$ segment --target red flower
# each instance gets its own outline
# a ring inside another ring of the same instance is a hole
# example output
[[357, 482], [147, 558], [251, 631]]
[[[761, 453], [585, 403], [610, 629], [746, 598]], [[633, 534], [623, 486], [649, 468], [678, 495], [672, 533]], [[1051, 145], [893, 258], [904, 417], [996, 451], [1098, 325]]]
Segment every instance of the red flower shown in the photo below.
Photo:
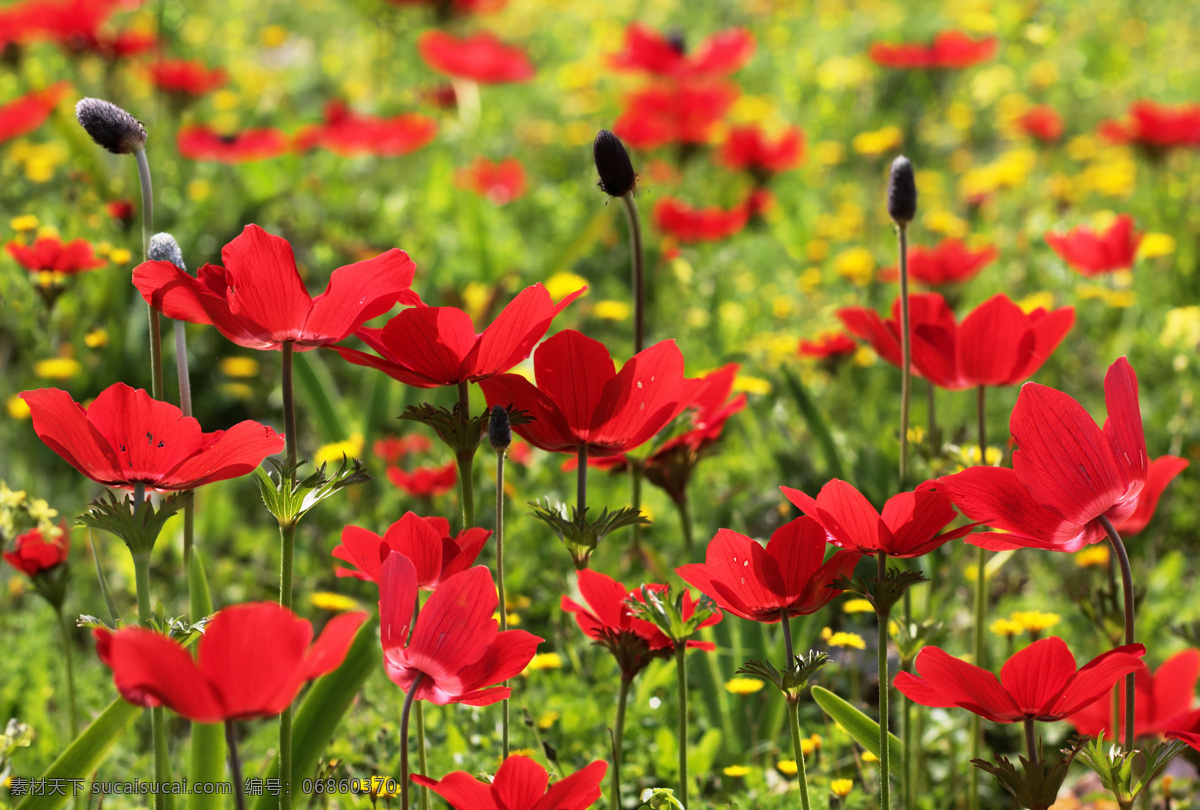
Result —
[[[623, 584], [598, 572], [586, 569], [577, 572], [579, 590], [586, 603], [586, 607], [563, 595], [560, 608], [573, 614], [581, 630], [597, 644], [610, 650], [616, 659], [624, 679], [631, 680], [655, 658], [670, 658], [674, 653], [673, 643], [655, 624], [635, 617], [627, 602], [631, 600], [643, 601], [641, 588], [629, 592]], [[685, 589], [683, 615], [685, 621], [695, 613], [696, 601]], [[689, 639], [687, 647], [711, 651], [716, 649], [715, 643]], [[721, 616], [718, 612], [701, 626], [710, 626], [719, 623]], [[666, 590], [666, 585], [652, 584], [645, 587], [659, 591]]]
[[1168, 484], [1181, 472], [1189, 466], [1189, 461], [1178, 456], [1165, 455], [1150, 462], [1147, 471], [1146, 483], [1138, 495], [1136, 507], [1133, 512], [1123, 520], [1114, 524], [1121, 537], [1133, 536], [1143, 531], [1153, 516], [1162, 494]]
[[963, 69], [992, 58], [997, 48], [997, 41], [993, 36], [978, 40], [973, 40], [965, 34], [957, 31], [947, 31], [937, 35], [930, 46], [915, 44], [890, 45], [882, 43], [874, 43], [869, 50], [869, 57], [880, 66], [902, 69]]
[[813, 614], [842, 592], [829, 586], [841, 576], [850, 576], [861, 555], [854, 551], [838, 551], [825, 562], [826, 530], [815, 520], [803, 516], [778, 528], [764, 549], [757, 541], [727, 529], [721, 529], [708, 545], [705, 564], [689, 564], [675, 569], [680, 577], [713, 599], [723, 609], [748, 620], [769, 623], [779, 622], [784, 609], [789, 617]]
[[922, 556], [949, 541], [966, 535], [974, 528], [973, 524], [939, 534], [936, 533], [959, 516], [946, 496], [923, 485], [913, 492], [903, 492], [889, 498], [880, 514], [860, 492], [845, 481], [834, 479], [825, 485], [815, 499], [798, 490], [784, 486], [779, 487], [786, 498], [826, 530], [828, 543], [866, 555], [884, 554], [890, 557], [907, 558]]
[[250, 129], [234, 134], [220, 134], [206, 126], [195, 125], [181, 128], [177, 137], [177, 146], [182, 156], [188, 159], [202, 161], [215, 161], [231, 164], [256, 161], [277, 157], [288, 151], [288, 139], [281, 131], [274, 129]]
[[535, 70], [525, 53], [519, 48], [505, 44], [490, 33], [483, 32], [461, 39], [441, 31], [426, 31], [419, 39], [418, 46], [422, 59], [435, 71], [453, 77], [467, 79], [486, 84], [521, 82], [534, 78]]
[[610, 64], [618, 69], [642, 71], [657, 76], [674, 79], [728, 75], [742, 68], [754, 53], [755, 43], [753, 36], [744, 29], [731, 29], [715, 34], [704, 41], [692, 55], [687, 55], [681, 39], [667, 37], [640, 23], [633, 23], [627, 28], [624, 49], [612, 57]]
[[953, 657], [937, 647], [925, 647], [918, 653], [915, 664], [919, 677], [903, 671], [896, 675], [893, 686], [919, 705], [938, 708], [961, 707], [994, 722], [1005, 723], [1033, 720], [1048, 722], [1060, 720], [1109, 694], [1119, 679], [1129, 673], [1144, 669], [1145, 646], [1138, 644], [1121, 646], [1099, 656], [1077, 670], [1076, 660], [1061, 637], [1051, 637], [1034, 642], [1015, 654], [1003, 665], [999, 681], [992, 673]]
[[[491, 12], [503, 9], [508, 0], [451, 0], [450, 4], [454, 12], [459, 14]], [[418, 5], [423, 4], [428, 5], [445, 6], [444, 0], [387, 0], [396, 5]]]
[[1064, 131], [1063, 121], [1056, 111], [1051, 107], [1042, 105], [1033, 107], [1018, 119], [1017, 123], [1024, 133], [1046, 143], [1053, 143], [1060, 139]]
[[[958, 325], [941, 295], [930, 293], [910, 296], [913, 369], [938, 387], [957, 390], [985, 385], [1013, 385], [1026, 379], [1038, 370], [1074, 324], [1074, 308], [1065, 307], [1049, 312], [1042, 309], [1026, 314], [1004, 294], [998, 294], [976, 308]], [[839, 311], [838, 315], [851, 333], [868, 341], [881, 357], [898, 367], [901, 361], [899, 302], [898, 298], [893, 307], [893, 317], [885, 322], [872, 309], [850, 308]]]
[[1117, 525], [1134, 514], [1147, 479], [1148, 462], [1139, 406], [1136, 374], [1123, 356], [1110, 367], [1104, 381], [1108, 418], [1101, 430], [1080, 404], [1061, 391], [1028, 382], [1022, 388], [1010, 420], [1010, 431], [1020, 449], [1013, 454], [1013, 469], [977, 466], [937, 480], [937, 488], [947, 494], [967, 517], [1008, 533], [978, 535], [970, 541], [987, 549], [1032, 547], [1071, 553], [1107, 537], [1098, 519], [1104, 515]]
[[[962, 240], [948, 237], [933, 248], [914, 246], [910, 249], [908, 257], [908, 273], [910, 279], [932, 287], [955, 283], [963, 283], [973, 278], [987, 265], [997, 258], [999, 251], [993, 246], [985, 246], [977, 250], [970, 250]], [[881, 276], [884, 280], [895, 281], [899, 278], [898, 267], [893, 266], [882, 271]]]
[[545, 341], [534, 354], [534, 365], [538, 388], [517, 374], [503, 374], [479, 382], [490, 406], [514, 407], [530, 412], [535, 420], [513, 429], [532, 445], [548, 451], [576, 453], [582, 445], [598, 457], [629, 451], [647, 441], [693, 402], [702, 382], [683, 379], [683, 357], [673, 341], [663, 341], [632, 357], [618, 373], [604, 345], [573, 330], [564, 330]]
[[661, 197], [655, 205], [654, 214], [655, 223], [661, 230], [684, 243], [695, 243], [707, 241], [719, 241], [734, 235], [741, 231], [748, 222], [748, 210], [742, 205], [727, 211], [714, 207], [695, 209], [680, 201], [670, 197]]
[[513, 754], [504, 760], [491, 783], [478, 781], [471, 774], [461, 771], [452, 772], [439, 781], [417, 774], [412, 775], [412, 781], [430, 789], [442, 797], [455, 810], [582, 810], [593, 804], [602, 794], [600, 785], [607, 770], [607, 762], [597, 761], [558, 781], [547, 790], [548, 773], [533, 760], [521, 755]]
[[135, 212], [135, 207], [133, 202], [129, 200], [115, 200], [108, 203], [106, 206], [107, 213], [114, 219], [118, 221], [123, 227], [127, 227], [132, 223]]
[[311, 298], [299, 274], [289, 242], [252, 224], [221, 250], [225, 267], [204, 265], [195, 278], [166, 261], [145, 262], [134, 269], [133, 282], [146, 301], [171, 319], [212, 325], [235, 344], [256, 349], [280, 349], [285, 342], [292, 342], [298, 352], [332, 344], [344, 339], [365, 322], [389, 311], [396, 303], [415, 304], [420, 299], [409, 289], [416, 267], [405, 252], [394, 248], [372, 259], [335, 269], [324, 292]]
[[1200, 733], [1187, 732], [1187, 731], [1174, 730], [1167, 733], [1167, 736], [1173, 738], [1181, 740], [1200, 753]]
[[81, 238], [64, 244], [57, 236], [39, 237], [30, 247], [15, 241], [7, 243], [6, 248], [16, 261], [31, 272], [52, 271], [71, 275], [104, 266], [105, 259], [95, 256], [91, 244]]
[[58, 529], [53, 529], [46, 533], [38, 527], [15, 536], [13, 550], [4, 552], [2, 558], [15, 568], [32, 578], [65, 564], [68, 558], [69, 546], [69, 534], [64, 525]]
[[[10, 140], [33, 131], [42, 125], [59, 102], [70, 88], [68, 82], [59, 82], [43, 90], [30, 92], [12, 101], [0, 106], [0, 143]], [[4, 43], [0, 41], [0, 49]]]
[[542, 284], [538, 283], [523, 290], [481, 333], [477, 333], [469, 315], [457, 308], [419, 306], [399, 312], [382, 329], [360, 328], [355, 334], [378, 353], [378, 357], [354, 349], [334, 347], [344, 358], [356, 364], [375, 368], [406, 384], [424, 389], [486, 379], [508, 370], [526, 358], [560, 312], [588, 288], [581, 288], [555, 304]]
[[740, 94], [736, 85], [724, 82], [691, 80], [680, 84], [670, 83], [641, 90], [627, 97], [625, 109], [614, 123], [613, 130], [628, 146], [639, 149], [650, 149], [669, 144], [703, 144], [710, 140], [715, 126], [722, 120]]
[[[1134, 728], [1136, 737], [1159, 736], [1173, 729], [1188, 729], [1200, 722], [1200, 709], [1193, 706], [1197, 682], [1200, 677], [1200, 650], [1187, 649], [1169, 658], [1152, 674], [1145, 668], [1135, 671], [1135, 715]], [[1112, 695], [1106, 695], [1067, 718], [1079, 734], [1090, 736], [1112, 736]], [[1124, 739], [1125, 695], [1121, 689], [1119, 710], [1117, 716], [1117, 739]]]
[[420, 433], [404, 437], [393, 436], [383, 438], [376, 441], [373, 446], [373, 453], [388, 464], [393, 464], [400, 458], [411, 453], [427, 452], [432, 449], [432, 441]]
[[720, 153], [722, 163], [730, 168], [747, 171], [759, 178], [764, 179], [775, 173], [783, 172], [797, 167], [803, 158], [804, 150], [804, 136], [799, 127], [788, 127], [773, 140], [757, 125], [731, 127]]
[[1120, 215], [1107, 230], [1099, 234], [1084, 226], [1078, 227], [1062, 235], [1051, 232], [1045, 233], [1045, 241], [1072, 268], [1089, 277], [1132, 267], [1142, 235], [1134, 231], [1133, 219], [1128, 215]]
[[1174, 147], [1200, 146], [1200, 104], [1186, 104], [1173, 107], [1150, 101], [1137, 101], [1129, 107], [1127, 122], [1108, 121], [1100, 126], [1100, 133], [1110, 140], [1119, 143], [1134, 143], [1155, 152]]
[[351, 577], [378, 583], [383, 562], [392, 551], [403, 554], [415, 565], [418, 588], [432, 591], [445, 579], [471, 567], [492, 532], [481, 528], [468, 528], [455, 537], [450, 536], [449, 522], [439, 517], [423, 518], [408, 511], [402, 518], [391, 525], [382, 537], [368, 530], [355, 526], [344, 527], [341, 536], [341, 544], [333, 549], [332, 556], [351, 565], [353, 569], [339, 567], [336, 571], [338, 577]]
[[343, 661], [357, 629], [368, 618], [365, 612], [342, 613], [330, 620], [314, 644], [312, 625], [278, 604], [261, 602], [230, 607], [218, 612], [208, 624], [198, 644], [196, 658], [176, 642], [156, 632], [140, 627], [125, 628], [115, 633], [103, 628], [93, 631], [101, 661], [112, 669], [115, 686], [128, 703], [148, 707], [163, 705], [193, 721], [208, 723], [277, 715], [290, 705], [303, 684], [336, 669]]
[[222, 68], [208, 69], [202, 62], [196, 61], [169, 59], [163, 59], [153, 64], [148, 68], [151, 81], [157, 88], [171, 94], [196, 97], [204, 95], [221, 86], [227, 81], [227, 74]]
[[527, 185], [525, 170], [517, 158], [509, 158], [496, 162], [480, 156], [468, 167], [460, 168], [456, 173], [455, 180], [458, 187], [468, 189], [488, 199], [493, 205], [502, 206], [520, 197], [525, 193]]
[[477, 566], [445, 579], [424, 604], [410, 636], [409, 632], [418, 592], [417, 573], [412, 561], [401, 554], [391, 553], [382, 566], [379, 605], [384, 663], [388, 677], [407, 693], [419, 679], [414, 698], [439, 704], [460, 703], [476, 706], [489, 705], [510, 696], [510, 687], [488, 687], [522, 673], [542, 639], [520, 630], [498, 631], [498, 622], [492, 618], [499, 604], [495, 587], [487, 567]]
[[68, 393], [57, 389], [40, 389], [21, 393], [31, 412], [33, 428], [40, 439], [86, 477], [111, 488], [132, 489], [138, 483], [153, 491], [188, 490], [207, 483], [238, 477], [255, 469], [266, 456], [283, 451], [285, 438], [268, 427], [248, 419], [223, 432], [203, 433], [198, 422], [173, 405], [153, 399], [145, 392], [117, 382], [99, 394], [88, 409], [74, 402]]
[[800, 356], [817, 358], [823, 360], [838, 360], [850, 357], [857, 351], [857, 345], [851, 337], [843, 332], [834, 332], [821, 335], [814, 340], [801, 339], [797, 352]]
[[321, 147], [347, 157], [366, 154], [391, 157], [405, 155], [427, 145], [437, 133], [437, 122], [419, 113], [410, 113], [388, 118], [356, 114], [340, 101], [332, 101], [325, 106], [325, 124], [306, 128], [295, 139], [296, 148], [302, 150]]
[[442, 467], [419, 467], [410, 473], [397, 466], [388, 466], [387, 477], [396, 486], [410, 495], [415, 497], [430, 498], [444, 494], [454, 488], [457, 483], [457, 467], [455, 461], [452, 460]]

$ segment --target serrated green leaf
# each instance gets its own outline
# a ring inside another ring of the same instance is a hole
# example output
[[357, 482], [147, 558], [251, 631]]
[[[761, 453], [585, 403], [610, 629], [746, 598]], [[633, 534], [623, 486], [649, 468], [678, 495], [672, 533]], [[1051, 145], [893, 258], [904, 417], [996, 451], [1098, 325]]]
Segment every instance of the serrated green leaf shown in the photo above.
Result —
[[[833, 720], [842, 726], [853, 739], [874, 755], [879, 756], [880, 751], [879, 738], [879, 724], [849, 703], [830, 691], [820, 686], [813, 686], [811, 691], [814, 700], [823, 711]], [[903, 756], [903, 745], [900, 739], [889, 732], [889, 752], [892, 763], [901, 763]], [[902, 781], [903, 774], [897, 769], [892, 769], [893, 776]]]

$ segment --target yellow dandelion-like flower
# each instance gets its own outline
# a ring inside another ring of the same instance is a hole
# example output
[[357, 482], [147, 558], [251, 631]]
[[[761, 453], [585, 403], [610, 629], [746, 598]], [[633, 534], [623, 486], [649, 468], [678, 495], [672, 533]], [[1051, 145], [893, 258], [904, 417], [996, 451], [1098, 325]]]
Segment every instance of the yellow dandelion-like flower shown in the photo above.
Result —
[[538, 653], [531, 659], [524, 672], [538, 671], [553, 669], [560, 669], [563, 664], [560, 654], [552, 653]]
[[627, 302], [615, 300], [603, 300], [596, 302], [593, 311], [594, 316], [602, 320], [623, 321], [630, 317], [632, 310], [631, 305]]
[[38, 217], [34, 215], [21, 215], [11, 219], [9, 224], [14, 231], [21, 232], [32, 231], [38, 228], [40, 223]]
[[344, 458], [349, 459], [362, 457], [364, 446], [364, 435], [360, 432], [354, 432], [348, 439], [320, 446], [314, 455], [314, 463], [318, 466], [325, 464], [339, 465]]
[[761, 378], [748, 375], [736, 375], [732, 389], [735, 392], [744, 392], [756, 394], [767, 394], [771, 392], [772, 386], [770, 382]]
[[545, 287], [551, 298], [556, 301], [577, 290], [587, 285], [587, 280], [577, 274], [566, 272], [558, 272], [551, 276], [545, 283]]
[[393, 797], [399, 794], [400, 788], [398, 782], [395, 778], [387, 777], [380, 775], [374, 775], [370, 777], [369, 788], [369, 794], [374, 797], [384, 796], [387, 797]]
[[900, 146], [904, 135], [898, 126], [885, 126], [879, 130], [860, 133], [853, 138], [852, 147], [856, 153], [869, 156], [877, 156]]
[[834, 265], [838, 274], [857, 286], [865, 286], [872, 278], [876, 265], [873, 255], [866, 248], [858, 247], [844, 251], [835, 258]]
[[787, 776], [795, 776], [798, 772], [797, 764], [795, 760], [787, 759], [777, 761], [776, 767], [781, 773]]
[[853, 357], [853, 363], [859, 367], [868, 367], [873, 365], [877, 362], [877, 357], [873, 350], [868, 346], [860, 346], [856, 351]]
[[316, 608], [333, 612], [343, 612], [357, 609], [359, 605], [357, 601], [350, 597], [332, 592], [321, 591], [310, 594], [310, 603]]
[[836, 779], [831, 781], [830, 786], [831, 791], [837, 798], [846, 798], [852, 791], [855, 783], [850, 779]]
[[30, 414], [30, 409], [23, 399], [17, 395], [13, 395], [6, 400], [6, 409], [10, 418], [18, 420], [23, 420], [29, 418]]
[[765, 685], [763, 681], [754, 678], [736, 677], [725, 683], [725, 690], [733, 694], [744, 695], [756, 693], [762, 689]]
[[806, 757], [809, 756], [817, 750], [817, 747], [811, 739], [801, 739], [801, 754]]
[[1058, 624], [1062, 618], [1057, 614], [1037, 611], [1014, 611], [1010, 616], [1011, 620], [1019, 624], [1025, 631], [1033, 633], [1040, 633]]
[[734, 778], [741, 778], [751, 773], [752, 768], [742, 765], [732, 765], [724, 768], [723, 773], [727, 776]]
[[1016, 302], [1023, 312], [1028, 314], [1039, 308], [1047, 310], [1053, 309], [1055, 305], [1055, 299], [1053, 293], [1046, 291], [1040, 291], [1032, 294]]
[[66, 380], [78, 375], [82, 369], [81, 364], [73, 358], [61, 357], [59, 358], [51, 358], [39, 361], [34, 366], [34, 375], [42, 379]]
[[915, 444], [919, 444], [924, 440], [926, 433], [925, 429], [920, 426], [914, 426], [909, 428], [908, 433], [908, 437], [909, 441]]
[[818, 165], [825, 167], [829, 167], [837, 165], [845, 161], [846, 155], [846, 149], [843, 143], [833, 141], [822, 141], [814, 145], [812, 150], [813, 158]]
[[1018, 622], [1008, 619], [1001, 618], [994, 621], [990, 624], [989, 629], [993, 634], [1003, 637], [1014, 637], [1024, 631], [1024, 627]]
[[866, 643], [862, 636], [854, 633], [840, 632], [833, 633], [826, 642], [831, 646], [836, 647], [852, 648], [862, 650], [866, 649]]
[[820, 735], [814, 733], [807, 739], [813, 746], [814, 750], [820, 750], [823, 744], [823, 740]]
[[211, 187], [210, 183], [202, 179], [197, 179], [189, 182], [187, 188], [187, 195], [189, 199], [194, 202], [200, 202], [206, 200], [211, 194]]
[[870, 763], [878, 762], [878, 757], [870, 751], [864, 751], [861, 755], [863, 762]]
[[532, 758], [538, 755], [532, 748], [522, 748], [520, 749], [514, 749], [510, 750], [510, 755], [518, 755]]
[[107, 330], [103, 328], [97, 328], [84, 335], [84, 342], [87, 347], [95, 349], [102, 348], [107, 345], [109, 336]]
[[289, 39], [289, 34], [287, 30], [281, 26], [277, 25], [269, 25], [260, 31], [260, 41], [263, 46], [270, 48], [276, 48], [284, 44]]
[[1160, 233], [1146, 233], [1138, 247], [1138, 258], [1154, 258], [1169, 255], [1175, 251], [1176, 245], [1175, 239], [1168, 234]]
[[803, 294], [808, 294], [820, 287], [823, 282], [823, 274], [820, 269], [813, 267], [807, 267], [799, 276], [797, 280], [797, 289]]
[[561, 716], [559, 712], [551, 710], [545, 712], [538, 718], [537, 723], [539, 728], [545, 730], [550, 728], [559, 720]]
[[109, 258], [114, 264], [126, 264], [132, 260], [132, 253], [130, 250], [123, 248], [118, 248], [111, 251]]
[[869, 600], [862, 598], [857, 598], [844, 601], [842, 608], [843, 612], [848, 613], [874, 613], [875, 609]]
[[1074, 555], [1074, 561], [1077, 567], [1107, 566], [1110, 558], [1110, 552], [1108, 544], [1095, 544], [1082, 549]]
[[257, 359], [244, 356], [233, 356], [223, 358], [219, 363], [219, 369], [225, 376], [233, 378], [254, 378], [259, 376], [260, 366]]

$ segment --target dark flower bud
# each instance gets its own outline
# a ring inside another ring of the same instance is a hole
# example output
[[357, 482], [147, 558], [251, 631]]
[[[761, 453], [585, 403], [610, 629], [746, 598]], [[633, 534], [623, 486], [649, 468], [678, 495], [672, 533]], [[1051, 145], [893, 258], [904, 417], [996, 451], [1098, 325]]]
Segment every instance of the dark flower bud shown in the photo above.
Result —
[[143, 125], [127, 111], [107, 101], [93, 98], [83, 98], [76, 104], [76, 114], [79, 122], [97, 144], [116, 154], [132, 154], [143, 148], [148, 134]]
[[912, 163], [902, 154], [894, 160], [891, 165], [887, 197], [887, 205], [888, 213], [896, 224], [902, 226], [906, 225], [914, 219], [917, 208], [917, 191]]
[[181, 249], [172, 235], [164, 232], [153, 235], [150, 240], [147, 253], [148, 261], [165, 261], [169, 262], [182, 271], [188, 272], [184, 262]]
[[512, 433], [508, 410], [500, 406], [492, 406], [488, 424], [489, 442], [495, 450], [502, 451], [508, 448], [512, 441]]
[[682, 56], [686, 55], [687, 50], [686, 46], [686, 42], [683, 31], [679, 27], [669, 31], [666, 35], [666, 40], [671, 47], [678, 55]]
[[593, 149], [594, 160], [600, 179], [598, 184], [601, 190], [614, 197], [622, 197], [634, 190], [637, 177], [626, 149], [618, 137], [608, 130], [600, 130], [595, 139]]

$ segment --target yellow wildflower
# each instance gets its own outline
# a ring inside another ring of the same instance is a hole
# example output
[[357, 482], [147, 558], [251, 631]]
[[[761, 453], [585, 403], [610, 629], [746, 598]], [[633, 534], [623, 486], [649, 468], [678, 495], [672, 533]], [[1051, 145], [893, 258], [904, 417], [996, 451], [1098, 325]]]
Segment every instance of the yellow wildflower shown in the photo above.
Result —
[[254, 392], [252, 387], [244, 383], [235, 382], [221, 384], [218, 388], [222, 393], [234, 399], [243, 399], [247, 400], [251, 398]]
[[1001, 618], [994, 621], [990, 624], [989, 629], [993, 634], [1004, 637], [1013, 637], [1024, 631], [1024, 627], [1018, 622], [1008, 619]]
[[539, 729], [546, 729], [558, 722], [558, 718], [562, 717], [562, 715], [552, 709], [542, 712], [542, 716], [538, 718], [537, 724]]
[[831, 791], [837, 798], [844, 798], [852, 792], [855, 783], [850, 779], [836, 779], [831, 781], [830, 786]]
[[106, 329], [102, 328], [98, 328], [90, 331], [84, 336], [84, 342], [87, 347], [95, 349], [102, 348], [108, 344], [108, 334]]
[[1164, 326], [1159, 337], [1160, 344], [1164, 347], [1185, 350], [1195, 350], [1200, 344], [1200, 306], [1189, 306], [1171, 309], [1166, 314]]
[[878, 762], [878, 757], [870, 751], [864, 751], [862, 754], [862, 758], [863, 762], [870, 763]]
[[[963, 467], [976, 466], [981, 463], [979, 445], [973, 445], [960, 448], [960, 459]], [[1003, 452], [999, 447], [988, 445], [986, 456], [986, 466], [999, 466], [1003, 457]]]
[[733, 694], [742, 695], [752, 694], [761, 690], [765, 685], [763, 681], [753, 678], [739, 677], [735, 677], [725, 683], [725, 690]]
[[1168, 234], [1152, 232], [1144, 235], [1138, 250], [1138, 258], [1154, 258], [1169, 255], [1175, 251], [1176, 245], [1175, 239]]
[[251, 378], [258, 377], [260, 367], [257, 359], [243, 356], [230, 356], [222, 359], [219, 364], [219, 368], [224, 375], [233, 378]]
[[341, 612], [358, 609], [359, 605], [357, 601], [350, 597], [332, 592], [319, 591], [311, 594], [310, 603], [318, 609], [336, 612]]
[[727, 776], [734, 778], [741, 778], [751, 773], [751, 768], [743, 765], [732, 765], [724, 768], [723, 773]]
[[809, 756], [816, 751], [818, 747], [811, 738], [806, 738], [801, 740], [801, 754], [806, 757]]
[[873, 275], [875, 267], [875, 260], [869, 249], [859, 247], [844, 251], [835, 258], [834, 265], [837, 272], [852, 283], [858, 286], [864, 286], [869, 283]]
[[876, 131], [859, 133], [852, 139], [852, 147], [856, 153], [871, 156], [877, 156], [895, 149], [901, 145], [903, 134], [899, 127], [890, 125]]
[[130, 250], [123, 248], [118, 248], [111, 251], [109, 258], [114, 264], [124, 264], [130, 262], [132, 259], [132, 254]]
[[73, 358], [66, 357], [52, 358], [39, 361], [34, 365], [34, 375], [42, 379], [63, 380], [69, 379], [80, 373], [82, 369], [81, 364]]
[[560, 669], [563, 663], [560, 655], [556, 653], [539, 653], [533, 656], [526, 668], [525, 672], [546, 670], [549, 669]]
[[814, 262], [820, 262], [828, 256], [830, 249], [829, 242], [823, 239], [813, 239], [806, 243], [805, 248], [805, 254], [808, 260]]
[[865, 640], [858, 634], [843, 632], [839, 632], [833, 633], [826, 642], [831, 646], [836, 647], [847, 647], [862, 650], [866, 648]]
[[36, 230], [39, 225], [39, 220], [37, 216], [33, 215], [22, 215], [10, 219], [10, 226], [14, 231], [21, 232]]
[[780, 772], [786, 776], [795, 776], [798, 772], [797, 764], [795, 760], [787, 759], [777, 761], [776, 767]]
[[341, 463], [343, 458], [350, 459], [361, 457], [364, 449], [364, 435], [360, 432], [354, 432], [348, 439], [323, 445], [318, 448], [314, 456], [314, 464], [318, 466], [325, 464], [337, 465]]
[[842, 143], [834, 141], [822, 141], [813, 146], [813, 157], [816, 163], [825, 167], [829, 167], [837, 165], [843, 162], [846, 156], [846, 151], [845, 147]]
[[875, 609], [869, 600], [862, 598], [848, 600], [844, 603], [842, 608], [844, 613], [874, 613]]
[[1109, 546], [1106, 544], [1095, 544], [1082, 549], [1074, 555], [1074, 561], [1077, 567], [1107, 566], [1110, 556]]
[[557, 272], [545, 282], [545, 287], [552, 299], [556, 301], [577, 290], [587, 285], [587, 280], [577, 274], [566, 272]]
[[823, 744], [823, 740], [818, 734], [814, 733], [807, 739], [812, 745], [815, 750], [820, 750]]
[[200, 179], [196, 179], [189, 182], [187, 188], [187, 195], [189, 199], [194, 202], [200, 202], [208, 198], [211, 194], [211, 186], [206, 180]]
[[624, 321], [630, 317], [632, 309], [631, 305], [627, 302], [615, 300], [601, 300], [596, 303], [593, 309], [593, 314], [598, 318], [603, 320], [620, 321]]
[[284, 44], [289, 37], [287, 30], [281, 26], [277, 25], [270, 25], [262, 29], [260, 36], [260, 41], [263, 46], [270, 48], [276, 48]]
[[968, 228], [966, 222], [947, 210], [941, 209], [934, 209], [923, 217], [923, 223], [926, 229], [945, 236], [960, 238], [966, 235]]
[[870, 63], [860, 56], [834, 56], [818, 66], [816, 76], [818, 84], [826, 91], [836, 91], [857, 88], [869, 81], [871, 76]]
[[732, 390], [735, 392], [744, 392], [756, 394], [767, 394], [771, 392], [772, 386], [770, 382], [761, 378], [748, 375], [742, 375], [738, 374], [735, 378]]
[[30, 415], [30, 409], [23, 399], [17, 395], [12, 395], [6, 402], [6, 407], [8, 415], [13, 419], [20, 420], [27, 419]]
[[1047, 291], [1040, 291], [1032, 294], [1016, 302], [1023, 312], [1028, 314], [1039, 308], [1047, 310], [1053, 309], [1055, 305], [1054, 294]]
[[1026, 631], [1032, 633], [1039, 633], [1056, 625], [1060, 622], [1061, 617], [1057, 614], [1038, 611], [1014, 611], [1010, 616], [1011, 620], [1019, 624]]

